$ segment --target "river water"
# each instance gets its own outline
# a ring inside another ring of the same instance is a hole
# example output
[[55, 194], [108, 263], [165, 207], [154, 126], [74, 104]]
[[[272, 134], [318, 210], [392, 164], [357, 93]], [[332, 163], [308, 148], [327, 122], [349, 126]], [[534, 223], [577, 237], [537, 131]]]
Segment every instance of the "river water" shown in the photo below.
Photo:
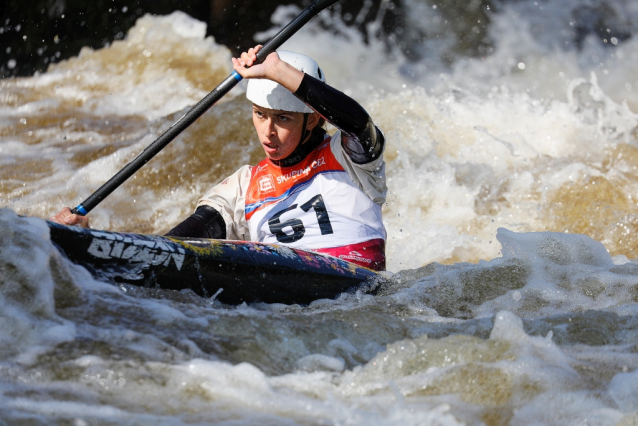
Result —
[[[324, 31], [326, 16], [320, 15], [284, 46], [313, 56], [323, 67], [329, 82], [357, 99], [385, 132], [389, 196], [383, 212], [388, 234], [388, 281], [377, 295], [349, 294], [303, 306], [253, 304], [231, 307], [187, 293], [153, 291], [101, 283], [60, 255], [50, 242], [44, 219], [64, 205], [76, 206], [143, 149], [231, 72], [230, 53], [205, 35], [205, 25], [179, 12], [164, 17], [143, 16], [125, 38], [99, 50], [84, 49], [77, 57], [51, 66], [46, 73], [0, 82], [0, 425], [188, 425], [194, 424], [351, 425], [634, 425], [638, 424], [638, 44], [638, 3], [627, 0], [494, 2], [493, 10], [464, 15], [466, 25], [489, 38], [480, 52], [468, 55], [444, 7], [428, 1], [405, 2], [410, 16], [402, 49], [374, 40], [365, 45], [360, 33], [331, 22], [341, 32]], [[200, 194], [244, 164], [256, 164], [264, 155], [255, 139], [242, 83], [90, 214], [94, 228], [162, 234], [191, 213]], [[272, 18], [275, 29], [299, 11], [293, 7], [281, 7]]]

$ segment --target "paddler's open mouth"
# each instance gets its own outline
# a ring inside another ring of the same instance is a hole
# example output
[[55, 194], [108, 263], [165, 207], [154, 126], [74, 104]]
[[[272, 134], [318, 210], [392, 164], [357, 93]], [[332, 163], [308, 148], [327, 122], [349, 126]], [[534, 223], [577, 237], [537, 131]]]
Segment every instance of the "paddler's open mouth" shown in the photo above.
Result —
[[267, 155], [273, 154], [279, 151], [280, 147], [278, 144], [266, 141], [262, 141], [261, 143], [264, 150]]

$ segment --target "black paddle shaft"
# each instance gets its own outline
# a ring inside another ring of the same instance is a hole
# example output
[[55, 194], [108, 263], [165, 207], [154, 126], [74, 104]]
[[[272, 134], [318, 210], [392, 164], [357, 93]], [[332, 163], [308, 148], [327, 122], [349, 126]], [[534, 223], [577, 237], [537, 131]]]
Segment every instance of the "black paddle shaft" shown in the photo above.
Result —
[[[238, 73], [234, 72], [207, 95], [135, 158], [80, 204], [71, 211], [75, 214], [85, 215], [89, 212], [156, 155], [176, 137], [194, 122], [241, 81], [242, 77]], [[324, 9], [338, 2], [340, 0], [317, 0], [305, 9], [292, 21], [264, 45], [257, 54], [257, 63], [263, 62], [267, 56], [278, 48], [315, 16]]]

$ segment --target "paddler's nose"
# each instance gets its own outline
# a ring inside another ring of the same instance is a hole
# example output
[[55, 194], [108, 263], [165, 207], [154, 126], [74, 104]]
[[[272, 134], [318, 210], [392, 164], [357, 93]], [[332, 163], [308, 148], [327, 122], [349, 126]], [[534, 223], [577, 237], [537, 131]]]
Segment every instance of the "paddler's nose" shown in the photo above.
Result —
[[275, 135], [276, 134], [275, 129], [274, 120], [271, 118], [267, 118], [264, 123], [264, 135], [269, 136]]

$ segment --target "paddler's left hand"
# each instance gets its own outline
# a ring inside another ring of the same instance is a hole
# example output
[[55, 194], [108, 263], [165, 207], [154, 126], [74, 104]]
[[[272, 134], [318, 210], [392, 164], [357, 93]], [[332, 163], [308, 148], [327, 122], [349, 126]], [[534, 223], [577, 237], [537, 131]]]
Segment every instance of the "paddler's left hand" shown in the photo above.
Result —
[[233, 67], [236, 72], [246, 79], [257, 78], [272, 80], [280, 84], [289, 90], [294, 93], [298, 88], [305, 74], [292, 66], [281, 60], [276, 52], [270, 53], [261, 64], [254, 64], [257, 58], [256, 54], [260, 51], [263, 46], [258, 45], [242, 53], [239, 58], [232, 58]]
[[64, 225], [74, 226], [78, 226], [86, 228], [90, 228], [89, 223], [89, 219], [85, 216], [73, 214], [70, 208], [64, 207], [61, 211], [57, 213], [48, 220]]

